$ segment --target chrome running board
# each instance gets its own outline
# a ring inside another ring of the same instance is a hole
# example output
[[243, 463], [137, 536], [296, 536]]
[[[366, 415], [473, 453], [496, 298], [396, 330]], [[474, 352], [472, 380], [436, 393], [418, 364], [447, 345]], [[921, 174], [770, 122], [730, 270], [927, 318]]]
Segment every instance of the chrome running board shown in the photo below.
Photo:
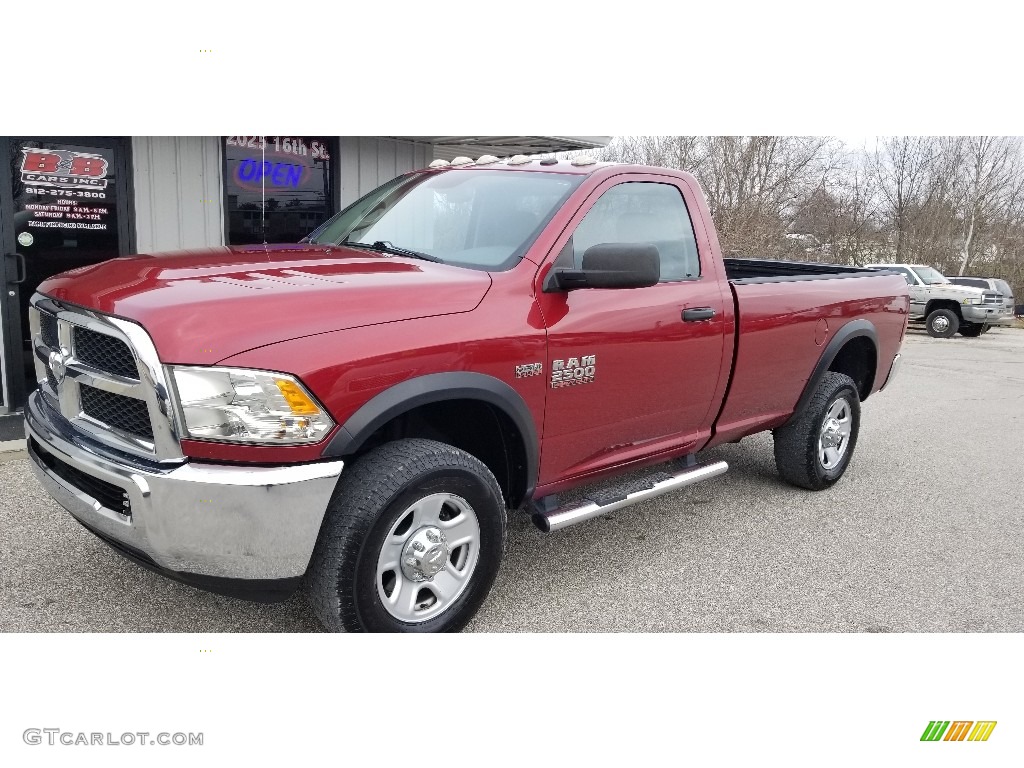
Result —
[[535, 506], [532, 516], [533, 523], [543, 532], [550, 533], [591, 519], [680, 489], [724, 474], [728, 469], [728, 464], [722, 460], [710, 463], [688, 467], [674, 474], [660, 472], [640, 478], [624, 484], [596, 491], [583, 501], [549, 510]]

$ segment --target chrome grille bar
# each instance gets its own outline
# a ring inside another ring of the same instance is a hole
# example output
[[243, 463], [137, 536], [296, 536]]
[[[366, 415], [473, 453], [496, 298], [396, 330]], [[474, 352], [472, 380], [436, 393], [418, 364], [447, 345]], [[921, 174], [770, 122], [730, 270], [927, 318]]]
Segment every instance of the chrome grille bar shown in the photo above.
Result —
[[[156, 461], [177, 462], [183, 458], [180, 448], [179, 435], [164, 371], [149, 335], [137, 324], [71, 305], [37, 294], [31, 300], [30, 323], [36, 373], [40, 388], [50, 403], [77, 429], [114, 448]], [[132, 433], [97, 419], [84, 411], [81, 396], [82, 386], [144, 402], [153, 435]], [[78, 329], [106, 336], [125, 346], [133, 358], [136, 376], [131, 378], [126, 356], [122, 355], [117, 365], [118, 373], [102, 369], [95, 355], [88, 363], [78, 358], [75, 347], [75, 335]], [[55, 318], [58, 346], [54, 349], [43, 340], [43, 318]]]

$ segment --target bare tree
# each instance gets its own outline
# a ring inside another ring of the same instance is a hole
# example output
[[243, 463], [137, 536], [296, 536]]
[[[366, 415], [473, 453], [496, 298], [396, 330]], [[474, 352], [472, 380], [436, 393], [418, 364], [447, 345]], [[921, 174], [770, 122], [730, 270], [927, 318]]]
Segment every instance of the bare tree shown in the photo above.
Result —
[[974, 254], [972, 250], [982, 229], [994, 220], [1009, 202], [1020, 174], [1021, 143], [1018, 137], [969, 136], [965, 137], [951, 137], [944, 142], [949, 167], [953, 177], [953, 201], [961, 212], [961, 231], [958, 274], [964, 274]]
[[890, 136], [881, 141], [875, 151], [875, 172], [880, 196], [891, 224], [895, 240], [895, 259], [898, 263], [906, 258], [907, 240], [913, 225], [913, 212], [920, 209], [928, 201], [929, 182], [937, 153], [936, 141], [933, 137], [921, 136]]
[[862, 264], [881, 257], [886, 235], [879, 222], [878, 197], [873, 170], [867, 156], [863, 152], [846, 153], [837, 172], [833, 174], [805, 200], [801, 201], [798, 215], [789, 227], [793, 232], [810, 234], [821, 246], [817, 254], [808, 254], [824, 260], [853, 264]]
[[820, 186], [835, 165], [836, 145], [831, 139], [820, 137], [737, 136], [704, 137], [683, 136], [618, 137], [605, 151], [604, 159], [684, 169], [694, 174], [701, 183], [724, 249], [734, 255], [783, 255], [787, 229], [799, 210], [798, 202]]

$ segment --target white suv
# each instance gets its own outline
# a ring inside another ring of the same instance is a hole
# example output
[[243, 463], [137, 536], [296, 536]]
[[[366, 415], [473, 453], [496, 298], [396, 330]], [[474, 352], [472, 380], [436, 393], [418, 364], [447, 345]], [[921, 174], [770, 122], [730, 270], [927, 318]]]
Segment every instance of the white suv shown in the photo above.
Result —
[[1004, 303], [1004, 297], [998, 291], [966, 285], [956, 285], [936, 270], [928, 266], [909, 264], [869, 264], [869, 268], [889, 270], [903, 275], [909, 285], [911, 321], [924, 321], [929, 335], [939, 338], [950, 338], [958, 332], [963, 336], [974, 337], [981, 335], [992, 325], [1013, 325], [1013, 309]]

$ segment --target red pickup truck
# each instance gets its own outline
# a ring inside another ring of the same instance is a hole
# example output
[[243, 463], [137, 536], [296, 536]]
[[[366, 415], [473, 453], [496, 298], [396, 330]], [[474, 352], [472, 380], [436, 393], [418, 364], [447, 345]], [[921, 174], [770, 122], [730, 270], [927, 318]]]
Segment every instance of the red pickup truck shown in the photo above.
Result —
[[[435, 631], [461, 628], [484, 601], [498, 570], [505, 542], [506, 510], [524, 510], [547, 533], [717, 475], [728, 469], [723, 461], [700, 462], [699, 451], [772, 429], [779, 473], [793, 485], [817, 491], [835, 483], [848, 467], [858, 438], [861, 402], [893, 378], [908, 317], [907, 283], [897, 274], [830, 265], [723, 259], [705, 198], [692, 175], [662, 168], [517, 158], [426, 169], [399, 177], [346, 208], [298, 244], [229, 247], [122, 258], [55, 276], [32, 299], [31, 323], [39, 387], [25, 409], [30, 456], [40, 482], [84, 526], [128, 557], [173, 578], [214, 591], [265, 600], [282, 599], [302, 584], [327, 629]], [[580, 501], [560, 502], [559, 493], [629, 471], [629, 481], [603, 482]]]

